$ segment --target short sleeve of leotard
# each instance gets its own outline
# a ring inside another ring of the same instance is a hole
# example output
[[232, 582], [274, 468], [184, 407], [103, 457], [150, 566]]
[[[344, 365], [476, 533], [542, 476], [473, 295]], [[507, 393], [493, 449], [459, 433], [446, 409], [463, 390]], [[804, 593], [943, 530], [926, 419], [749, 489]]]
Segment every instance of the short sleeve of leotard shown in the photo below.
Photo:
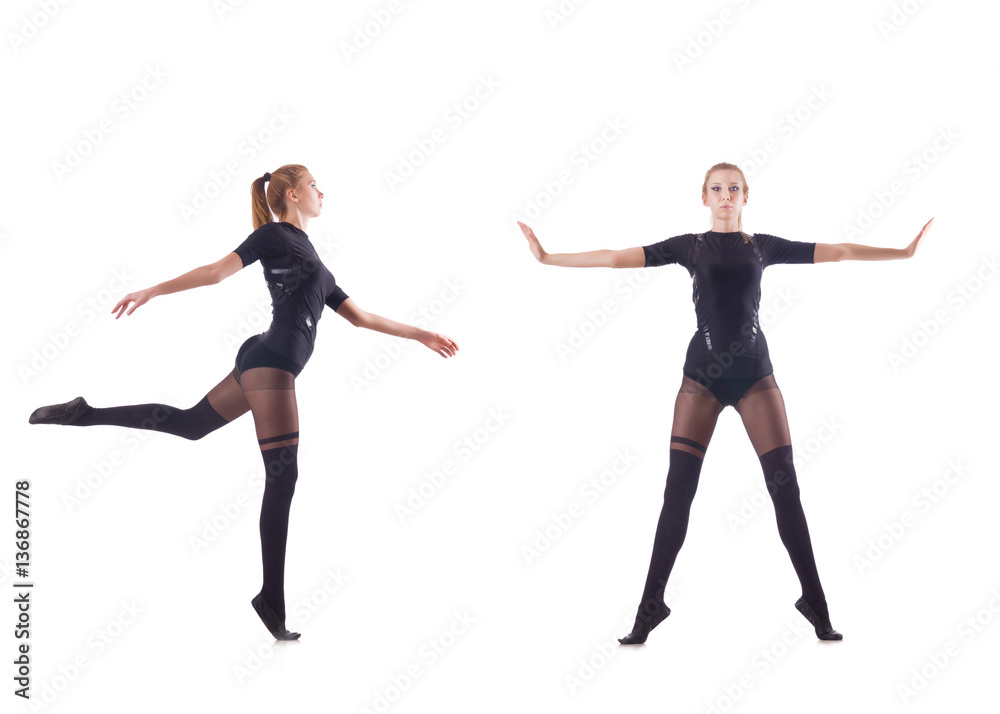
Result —
[[334, 289], [327, 296], [325, 302], [326, 305], [335, 311], [339, 308], [342, 303], [349, 297], [343, 289], [339, 286], [335, 285]]
[[248, 236], [233, 252], [237, 253], [245, 267], [262, 258], [277, 257], [285, 255], [287, 250], [284, 239], [276, 228], [277, 224], [273, 222], [263, 225]]
[[786, 264], [813, 263], [816, 243], [812, 242], [791, 241], [771, 235], [756, 233], [755, 238], [763, 255], [763, 265]]
[[653, 244], [643, 246], [645, 262], [645, 267], [656, 267], [668, 264], [676, 263], [687, 267], [691, 244], [692, 235], [686, 235], [675, 236]]

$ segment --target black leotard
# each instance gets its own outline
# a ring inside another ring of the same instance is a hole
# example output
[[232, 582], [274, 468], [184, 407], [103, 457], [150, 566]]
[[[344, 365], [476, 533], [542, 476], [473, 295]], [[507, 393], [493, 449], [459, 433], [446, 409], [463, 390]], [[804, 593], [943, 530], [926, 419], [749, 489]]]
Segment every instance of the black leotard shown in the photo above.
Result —
[[325, 305], [335, 310], [349, 297], [336, 283], [335, 278], [323, 264], [305, 232], [288, 222], [269, 222], [251, 233], [242, 244], [235, 249], [245, 267], [260, 259], [272, 302], [272, 323], [259, 337], [260, 343], [273, 352], [292, 361], [302, 369], [314, 350], [316, 328]]
[[683, 234], [643, 247], [646, 268], [675, 263], [685, 266], [693, 280], [693, 293], [698, 329], [689, 343], [683, 373], [710, 389], [723, 405], [734, 404], [753, 382], [773, 372], [766, 341], [758, 321], [761, 276], [766, 266], [783, 263], [813, 263], [815, 242], [791, 241], [758, 232], [747, 244], [740, 232], [721, 233], [710, 231], [701, 235]]

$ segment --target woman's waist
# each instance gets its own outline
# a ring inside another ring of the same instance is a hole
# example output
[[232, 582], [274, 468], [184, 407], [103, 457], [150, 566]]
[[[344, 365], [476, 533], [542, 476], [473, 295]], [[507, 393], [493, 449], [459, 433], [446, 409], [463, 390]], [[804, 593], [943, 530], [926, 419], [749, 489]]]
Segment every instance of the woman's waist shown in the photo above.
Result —
[[689, 349], [700, 345], [710, 351], [729, 352], [735, 354], [746, 352], [755, 352], [767, 344], [763, 333], [757, 325], [753, 323], [735, 325], [721, 325], [714, 323], [700, 323], [689, 343]]
[[304, 331], [297, 326], [284, 324], [277, 322], [273, 322], [260, 336], [260, 344], [274, 353], [302, 364], [304, 364], [313, 351], [315, 343], [315, 332]]

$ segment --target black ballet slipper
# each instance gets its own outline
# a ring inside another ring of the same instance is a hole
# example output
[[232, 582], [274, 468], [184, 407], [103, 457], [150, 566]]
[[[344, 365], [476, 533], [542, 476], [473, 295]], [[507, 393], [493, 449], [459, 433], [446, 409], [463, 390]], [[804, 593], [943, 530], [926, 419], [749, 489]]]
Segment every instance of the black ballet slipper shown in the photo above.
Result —
[[288, 631], [285, 627], [284, 620], [277, 617], [277, 616], [264, 600], [261, 593], [252, 599], [251, 604], [265, 626], [275, 639], [280, 640], [296, 640], [300, 637], [300, 633]]
[[657, 600], [650, 609], [640, 606], [632, 631], [624, 637], [618, 640], [621, 645], [644, 644], [650, 632], [670, 614], [670, 608], [661, 600]]
[[91, 408], [82, 396], [62, 404], [44, 406], [37, 409], [29, 416], [29, 424], [60, 424], [64, 425], [71, 424], [77, 420]]
[[800, 597], [795, 603], [796, 608], [814, 627], [817, 638], [821, 640], [842, 640], [842, 634], [833, 629], [829, 619], [824, 619], [820, 618], [810, 605], [805, 601], [804, 597]]

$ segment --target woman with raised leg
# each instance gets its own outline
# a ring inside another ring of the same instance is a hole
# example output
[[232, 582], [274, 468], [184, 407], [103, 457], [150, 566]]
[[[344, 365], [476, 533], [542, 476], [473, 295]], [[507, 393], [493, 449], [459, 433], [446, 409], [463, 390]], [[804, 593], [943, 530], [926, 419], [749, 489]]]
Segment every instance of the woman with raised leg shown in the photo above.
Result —
[[202, 266], [164, 283], [126, 295], [111, 309], [117, 320], [156, 297], [220, 282], [259, 259], [272, 300], [272, 323], [265, 332], [248, 338], [237, 351], [234, 368], [192, 408], [182, 409], [157, 403], [103, 408], [91, 407], [81, 396], [66, 403], [39, 408], [28, 418], [31, 423], [81, 426], [110, 425], [152, 430], [197, 440], [251, 411], [254, 419], [257, 441], [265, 466], [265, 484], [259, 525], [261, 542], [263, 581], [261, 591], [250, 602], [269, 632], [277, 639], [297, 639], [300, 635], [285, 628], [284, 567], [290, 505], [298, 476], [297, 458], [299, 434], [295, 381], [313, 352], [317, 324], [326, 306], [355, 326], [418, 341], [444, 358], [456, 354], [459, 346], [448, 337], [364, 311], [349, 298], [320, 259], [306, 232], [310, 218], [319, 217], [324, 197], [311, 173], [302, 165], [288, 164], [253, 181], [251, 190], [254, 231], [235, 250], [213, 264]]

